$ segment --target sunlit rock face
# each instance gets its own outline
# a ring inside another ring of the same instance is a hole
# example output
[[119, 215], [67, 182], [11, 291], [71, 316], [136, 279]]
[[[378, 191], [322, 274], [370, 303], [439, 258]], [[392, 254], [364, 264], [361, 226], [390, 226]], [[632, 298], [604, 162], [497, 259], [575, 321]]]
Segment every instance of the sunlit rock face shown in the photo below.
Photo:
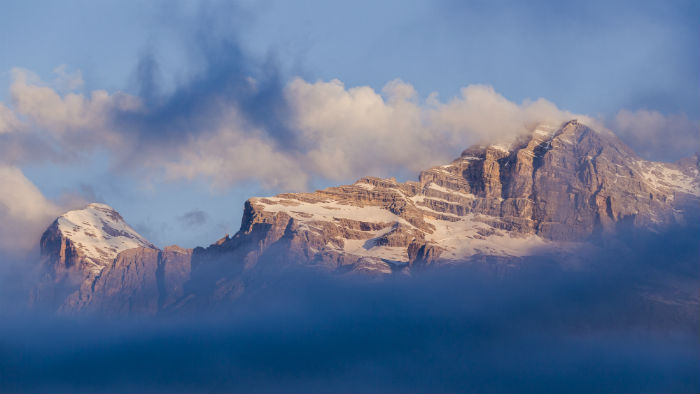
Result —
[[130, 228], [114, 210], [102, 204], [92, 204], [83, 210], [69, 212], [58, 219], [42, 237], [45, 274], [33, 297], [37, 302], [55, 301], [60, 310], [114, 313], [158, 313], [164, 310], [205, 307], [238, 298], [249, 289], [265, 285], [265, 274], [284, 272], [286, 267], [301, 267], [346, 275], [385, 276], [415, 274], [432, 266], [478, 261], [511, 261], [541, 253], [572, 255], [589, 240], [627, 228], [660, 229], [698, 217], [699, 195], [698, 156], [673, 164], [644, 161], [612, 134], [596, 131], [574, 120], [559, 126], [540, 125], [511, 144], [472, 146], [453, 162], [422, 171], [417, 181], [402, 182], [366, 176], [354, 183], [309, 193], [286, 193], [271, 197], [251, 197], [245, 204], [241, 228], [233, 237], [226, 236], [208, 247], [190, 250], [173, 247], [160, 251]]

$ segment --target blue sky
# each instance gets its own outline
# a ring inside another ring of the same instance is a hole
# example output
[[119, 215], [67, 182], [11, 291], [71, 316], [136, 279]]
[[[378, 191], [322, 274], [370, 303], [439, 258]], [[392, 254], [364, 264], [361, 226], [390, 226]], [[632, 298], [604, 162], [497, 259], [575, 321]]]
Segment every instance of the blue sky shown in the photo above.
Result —
[[[322, 187], [350, 181], [362, 175], [410, 177], [414, 172], [399, 151], [389, 159], [377, 159], [375, 154], [353, 161], [358, 151], [342, 151], [356, 136], [383, 134], [362, 123], [349, 127], [315, 122], [325, 114], [312, 111], [322, 103], [389, 106], [395, 112], [425, 115], [434, 99], [445, 105], [455, 98], [498, 96], [524, 109], [523, 100], [544, 98], [561, 112], [587, 115], [612, 129], [638, 150], [648, 148], [650, 158], [672, 160], [697, 150], [697, 124], [700, 108], [698, 95], [700, 60], [700, 3], [693, 1], [381, 1], [330, 2], [308, 1], [220, 2], [28, 1], [0, 5], [0, 100], [25, 126], [58, 151], [52, 156], [24, 147], [34, 153], [11, 160], [7, 149], [0, 163], [18, 167], [46, 198], [60, 206], [72, 196], [101, 200], [115, 207], [131, 224], [157, 244], [205, 245], [238, 228], [243, 203], [248, 196]], [[62, 97], [71, 92], [89, 97], [96, 90], [105, 90], [113, 99], [118, 91], [141, 101], [137, 111], [115, 98], [107, 112], [91, 107], [81, 112], [81, 121], [68, 121], [58, 132], [36, 108], [21, 107], [37, 90], [10, 89], [17, 80], [16, 67], [34, 74], [27, 85], [48, 87]], [[478, 132], [429, 141], [447, 146], [436, 150], [435, 159], [457, 155]], [[233, 121], [237, 128], [210, 138], [206, 134]], [[221, 149], [223, 144], [234, 145], [252, 135], [244, 149]], [[467, 97], [461, 89], [471, 85], [488, 85], [491, 89], [472, 89]], [[85, 142], [94, 137], [115, 138], [116, 142]], [[327, 128], [338, 132], [332, 139], [318, 135]], [[420, 137], [439, 129], [437, 125], [419, 133], [405, 132]], [[196, 224], [183, 219], [191, 212], [199, 212]], [[73, 77], [79, 74], [83, 83], [67, 86]], [[389, 128], [402, 120], [390, 118], [386, 124]], [[64, 64], [64, 78], [53, 70]], [[384, 88], [396, 78], [404, 82]], [[337, 147], [337, 155], [325, 155]], [[366, 85], [370, 90], [351, 90]], [[283, 172], [298, 165], [298, 171]], [[217, 163], [228, 170], [217, 171]], [[391, 132], [380, 138], [392, 139]]]

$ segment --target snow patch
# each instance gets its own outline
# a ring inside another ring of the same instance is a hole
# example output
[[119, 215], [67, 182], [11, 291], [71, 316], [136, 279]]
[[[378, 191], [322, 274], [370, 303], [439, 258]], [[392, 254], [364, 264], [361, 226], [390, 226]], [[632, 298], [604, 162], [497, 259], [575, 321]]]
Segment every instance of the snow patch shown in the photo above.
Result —
[[455, 222], [426, 218], [426, 221], [435, 226], [435, 232], [426, 236], [427, 240], [436, 244], [445, 249], [439, 258], [449, 260], [459, 260], [477, 254], [487, 254], [495, 256], [527, 256], [542, 248], [551, 248], [556, 246], [555, 242], [548, 241], [536, 235], [515, 236], [505, 231], [495, 229], [487, 224], [477, 221], [475, 215], [471, 214]]
[[691, 177], [668, 164], [655, 162], [648, 162], [640, 160], [637, 164], [644, 179], [648, 184], [659, 191], [676, 192], [690, 194], [696, 196], [700, 196], [700, 186], [697, 177]]

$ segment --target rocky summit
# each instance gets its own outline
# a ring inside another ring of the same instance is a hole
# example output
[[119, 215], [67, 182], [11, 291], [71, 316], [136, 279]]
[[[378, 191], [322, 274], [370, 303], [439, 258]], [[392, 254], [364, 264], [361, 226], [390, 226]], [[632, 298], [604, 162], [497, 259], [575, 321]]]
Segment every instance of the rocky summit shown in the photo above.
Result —
[[593, 130], [575, 119], [559, 126], [540, 125], [508, 146], [486, 145], [469, 147], [454, 162], [422, 171], [417, 181], [402, 182], [366, 176], [353, 184], [307, 193], [285, 193], [272, 197], [250, 198], [245, 205], [241, 229], [232, 237], [227, 236], [208, 247], [191, 250], [172, 247], [160, 251], [136, 233], [109, 207], [98, 203], [63, 215], [46, 231], [41, 242], [44, 276], [34, 295], [35, 302], [55, 301], [54, 306], [62, 311], [98, 311], [110, 313], [158, 312], [170, 309], [207, 306], [238, 298], [266, 271], [288, 266], [302, 266], [331, 272], [377, 276], [410, 274], [435, 265], [473, 262], [488, 257], [511, 259], [547, 252], [570, 253], [595, 237], [604, 237], [623, 228], [639, 228], [653, 231], [698, 218], [700, 192], [697, 155], [674, 164], [644, 161], [611, 133]]

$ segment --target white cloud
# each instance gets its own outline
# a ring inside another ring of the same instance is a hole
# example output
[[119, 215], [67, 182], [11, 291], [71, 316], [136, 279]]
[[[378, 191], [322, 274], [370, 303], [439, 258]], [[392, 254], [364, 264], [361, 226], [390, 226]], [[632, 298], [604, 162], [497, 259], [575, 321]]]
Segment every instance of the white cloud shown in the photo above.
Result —
[[474, 85], [462, 89], [461, 96], [444, 103], [439, 101], [436, 94], [430, 95], [425, 103], [419, 103], [413, 86], [398, 80], [387, 83], [381, 94], [368, 87], [346, 88], [339, 80], [311, 83], [296, 78], [287, 87], [287, 97], [295, 115], [293, 128], [299, 132], [308, 149], [305, 163], [314, 172], [330, 179], [345, 180], [365, 174], [388, 175], [408, 171], [414, 173], [429, 166], [446, 162], [470, 145], [480, 142], [510, 142], [515, 137], [540, 122], [559, 123], [574, 118], [590, 123], [596, 123], [593, 119], [558, 109], [554, 104], [543, 99], [516, 104], [508, 100], [488, 86]]
[[[100, 148], [110, 152], [115, 163], [127, 166], [141, 176], [174, 180], [205, 178], [216, 188], [225, 188], [241, 182], [258, 181], [267, 187], [285, 190], [301, 190], [307, 188], [309, 179], [320, 178], [341, 182], [349, 181], [365, 175], [390, 176], [410, 176], [427, 167], [449, 161], [473, 143], [508, 141], [538, 122], [562, 122], [575, 117], [593, 124], [593, 119], [558, 109], [554, 104], [543, 99], [518, 103], [511, 102], [488, 86], [476, 85], [465, 87], [459, 96], [443, 102], [434, 93], [422, 102], [412, 85], [399, 80], [390, 81], [380, 92], [366, 86], [347, 88], [339, 80], [310, 82], [296, 78], [285, 87], [284, 96], [291, 114], [283, 120], [291, 135], [281, 138], [263, 126], [249, 122], [235, 103], [212, 100], [209, 108], [201, 108], [182, 122], [150, 121], [131, 123], [114, 121], [121, 115], [147, 116], [150, 110], [140, 98], [118, 92], [113, 94], [100, 90], [88, 93], [72, 92], [63, 93], [26, 70], [15, 69], [11, 89], [13, 114], [0, 110], [4, 125], [20, 118], [36, 134], [49, 138], [64, 157], [75, 157], [89, 149]], [[79, 73], [69, 77], [64, 68], [58, 68], [59, 79], [73, 88], [80, 87]], [[33, 153], [17, 148], [16, 155]], [[177, 132], [163, 132], [170, 127], [179, 128]]]
[[152, 150], [143, 163], [150, 168], [164, 170], [166, 178], [171, 180], [204, 178], [209, 180], [214, 188], [223, 188], [239, 182], [258, 181], [265, 187], [287, 190], [305, 190], [308, 178], [298, 160], [289, 153], [278, 149], [275, 142], [265, 135], [263, 131], [245, 125], [235, 111], [230, 111], [228, 115], [220, 120], [216, 129], [191, 135], [184, 143], [161, 150]]
[[[186, 137], [177, 141], [168, 141], [168, 135], [161, 141], [156, 138], [142, 138], [148, 134], [162, 131], [149, 129], [127, 130], [124, 125], [112, 121], [115, 113], [139, 115], [148, 113], [140, 99], [123, 93], [110, 94], [101, 90], [94, 91], [87, 95], [80, 93], [61, 93], [40, 81], [37, 76], [25, 70], [15, 68], [10, 92], [15, 111], [29, 123], [34, 132], [51, 139], [64, 156], [76, 157], [90, 149], [99, 148], [110, 151], [116, 163], [124, 164], [144, 177], [164, 175], [168, 180], [206, 178], [217, 188], [228, 186], [241, 181], [259, 180], [265, 186], [302, 190], [306, 185], [308, 177], [301, 168], [298, 159], [277, 148], [274, 140], [265, 135], [265, 131], [249, 126], [239, 114], [237, 108], [226, 108], [217, 112], [218, 119], [209, 120], [205, 126], [182, 133]], [[13, 141], [17, 145], [13, 152], [17, 155], [31, 156], [37, 152]], [[143, 169], [148, 169], [153, 171], [145, 174]], [[32, 157], [24, 157], [25, 161], [30, 161]], [[14, 162], [23, 161], [16, 157]]]
[[339, 81], [309, 83], [300, 79], [295, 79], [288, 86], [286, 95], [293, 112], [292, 129], [297, 130], [298, 138], [306, 148], [305, 157], [301, 158], [307, 168], [314, 173], [330, 179], [348, 179], [365, 175], [385, 175], [398, 167], [407, 167], [411, 170], [415, 170], [440, 153], [441, 149], [431, 144], [438, 137], [429, 133], [423, 118], [423, 110], [414, 99], [415, 93], [410, 85], [397, 81], [389, 83], [384, 90], [387, 99], [369, 87], [359, 87], [348, 89]]
[[10, 90], [12, 102], [16, 113], [28, 121], [35, 129], [39, 129], [51, 137], [56, 139], [63, 149], [67, 149], [71, 152], [99, 145], [116, 147], [123, 143], [124, 136], [117, 130], [110, 129], [109, 116], [114, 110], [137, 111], [141, 110], [141, 103], [138, 98], [119, 92], [111, 95], [103, 90], [95, 90], [88, 96], [78, 93], [67, 93], [62, 95], [54, 88], [46, 85], [35, 75], [27, 70], [19, 69], [12, 69], [13, 80]]

